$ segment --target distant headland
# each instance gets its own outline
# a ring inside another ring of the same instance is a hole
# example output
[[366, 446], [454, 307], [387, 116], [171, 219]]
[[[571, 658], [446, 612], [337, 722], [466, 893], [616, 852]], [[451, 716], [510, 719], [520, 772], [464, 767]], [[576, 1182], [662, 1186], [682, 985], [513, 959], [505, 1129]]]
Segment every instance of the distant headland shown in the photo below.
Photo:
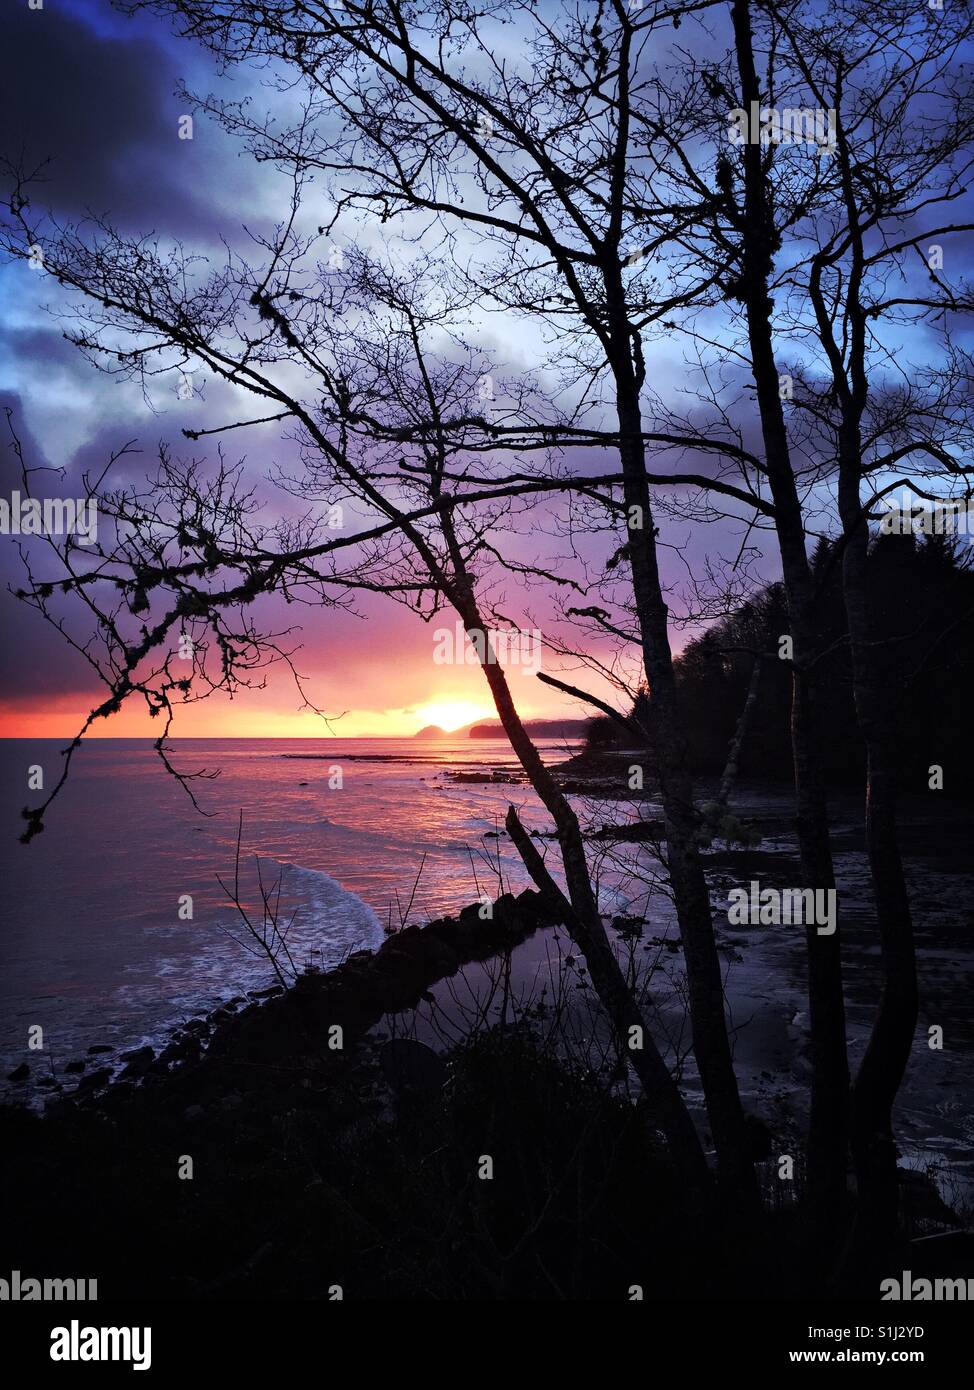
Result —
[[[583, 739], [589, 720], [579, 719], [546, 720], [525, 720], [525, 729], [534, 738], [558, 738]], [[450, 732], [436, 725], [427, 725], [413, 736], [418, 739], [475, 738], [483, 739], [504, 737], [503, 730], [499, 720], [465, 726]]]

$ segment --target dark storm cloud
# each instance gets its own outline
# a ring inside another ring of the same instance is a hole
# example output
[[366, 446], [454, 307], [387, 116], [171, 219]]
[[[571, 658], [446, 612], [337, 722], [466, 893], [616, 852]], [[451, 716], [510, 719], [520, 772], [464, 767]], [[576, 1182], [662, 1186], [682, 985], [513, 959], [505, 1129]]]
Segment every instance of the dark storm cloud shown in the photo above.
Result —
[[[15, 536], [0, 536], [0, 630], [4, 634], [0, 646], [0, 699], [52, 696], [79, 689], [93, 689], [96, 682], [83, 656], [67, 649], [63, 638], [15, 595], [16, 589], [25, 583], [25, 572]], [[27, 467], [49, 468], [51, 463], [25, 425], [21, 403], [16, 395], [6, 392], [0, 400], [0, 494], [8, 498], [20, 483], [19, 466], [13, 450], [6, 412], [9, 407]], [[43, 475], [35, 475], [40, 496], [44, 494]], [[53, 472], [48, 479], [58, 478]]]
[[4, 17], [5, 48], [17, 61], [7, 61], [3, 100], [5, 110], [0, 147], [7, 158], [22, 159], [27, 168], [51, 160], [31, 195], [35, 208], [50, 207], [62, 218], [77, 218], [88, 212], [106, 216], [123, 230], [206, 236], [225, 229], [219, 210], [222, 192], [232, 204], [242, 193], [243, 166], [212, 126], [196, 121], [193, 140], [179, 140], [179, 117], [186, 109], [173, 94], [178, 78], [191, 76], [192, 48], [174, 43], [162, 30], [151, 36], [139, 27], [117, 23], [106, 31], [107, 0], [99, 9], [82, 5], [37, 11], [8, 7]]
[[[127, 395], [113, 409], [108, 405], [115, 383], [86, 367], [76, 350], [57, 335], [39, 330], [8, 335], [12, 355], [45, 364], [38, 376], [47, 378], [55, 361], [69, 374], [77, 367], [87, 373], [88, 383], [102, 389], [97, 429], [78, 448], [60, 455], [46, 449], [28, 423], [36, 417], [39, 431], [48, 427], [40, 382], [22, 395], [12, 389], [0, 391], [0, 497], [7, 499], [22, 487], [20, 464], [13, 448], [6, 410], [20, 443], [25, 464], [31, 470], [31, 491], [38, 497], [84, 498], [84, 477], [100, 478], [113, 455], [128, 444], [132, 448], [112, 466], [104, 487], [146, 486], [156, 471], [162, 445], [169, 446], [175, 459], [204, 456], [181, 437], [180, 426], [190, 405], [182, 404], [183, 416], [173, 410], [158, 414], [134, 413]], [[42, 539], [0, 535], [0, 703], [41, 705], [53, 696], [80, 696], [87, 708], [105, 693], [88, 662], [14, 592], [27, 582], [20, 546], [27, 550], [37, 580], [61, 578], [63, 570]], [[262, 461], [249, 468], [252, 480], [273, 460], [288, 468], [296, 464], [292, 446], [269, 433], [267, 448], [258, 450]], [[81, 606], [73, 602], [58, 609], [68, 631], [81, 642], [91, 636], [91, 618]], [[301, 616], [310, 640], [333, 622], [330, 615], [309, 610]], [[267, 626], [280, 628], [286, 625], [273, 612]], [[227, 455], [228, 463], [245, 456]]]
[[44, 362], [46, 370], [53, 366], [79, 374], [83, 368], [90, 376], [90, 369], [85, 368], [77, 348], [67, 341], [60, 326], [42, 317], [37, 325], [25, 328], [5, 326], [3, 336], [2, 351], [11, 362], [30, 363]]
[[[59, 578], [63, 571], [42, 540], [0, 535], [0, 674], [0, 701], [46, 700], [47, 696], [82, 695], [90, 702], [103, 688], [88, 663], [33, 609], [16, 597], [16, 590], [27, 582], [20, 548], [27, 550], [36, 579]], [[13, 448], [6, 412], [9, 408], [26, 466], [32, 470], [31, 491], [37, 496], [84, 497], [83, 475], [99, 477], [113, 454], [135, 434], [130, 420], [125, 433], [120, 424], [106, 423], [72, 455], [63, 459], [48, 455], [28, 425], [24, 401], [14, 392], [0, 393], [0, 496], [8, 498], [21, 488], [20, 466]], [[147, 439], [137, 440], [133, 454], [119, 461], [109, 478], [117, 486], [146, 478], [158, 454], [158, 445]], [[57, 611], [67, 619], [66, 629], [83, 641], [91, 633], [85, 614], [74, 604]], [[39, 334], [46, 356], [52, 349], [46, 335]], [[77, 360], [77, 352], [64, 343], [65, 350]]]

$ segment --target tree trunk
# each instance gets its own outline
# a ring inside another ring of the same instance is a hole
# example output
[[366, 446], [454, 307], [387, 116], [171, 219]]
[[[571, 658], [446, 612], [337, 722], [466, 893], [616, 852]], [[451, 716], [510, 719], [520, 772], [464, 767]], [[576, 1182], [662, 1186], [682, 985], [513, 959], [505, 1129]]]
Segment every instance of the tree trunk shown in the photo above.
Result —
[[[653, 1117], [668, 1136], [672, 1156], [686, 1169], [693, 1190], [706, 1193], [710, 1186], [710, 1175], [700, 1141], [679, 1091], [651, 1037], [642, 1014], [599, 920], [595, 931], [581, 919], [573, 904], [566, 901], [545, 867], [542, 857], [521, 824], [514, 808], [510, 806], [506, 820], [506, 827], [528, 871], [540, 892], [563, 912], [571, 936], [584, 954], [594, 986], [619, 1038], [621, 1054], [632, 1063]], [[627, 1046], [634, 1028], [639, 1028], [640, 1047]]]
[[724, 808], [728, 807], [731, 793], [738, 776], [742, 748], [749, 729], [754, 711], [756, 707], [761, 675], [761, 657], [755, 657], [744, 704], [728, 748], [728, 753], [717, 796], [718, 805]]
[[[772, 306], [769, 289], [773, 260], [773, 237], [760, 144], [744, 145], [743, 262], [737, 291], [744, 305], [765, 450], [765, 460], [772, 494], [793, 645], [793, 679], [791, 727], [798, 830], [803, 886], [827, 891], [835, 888], [815, 692], [816, 639], [811, 615], [813, 590], [801, 508], [794, 477], [773, 349]], [[813, 924], [806, 929], [812, 1077], [808, 1148], [809, 1193], [815, 1221], [831, 1233], [844, 1208], [848, 1125], [849, 1087], [839, 929], [830, 936], [819, 936]], [[762, 97], [755, 67], [748, 0], [735, 0], [732, 11], [743, 108]]]
[[606, 272], [625, 504], [628, 518], [628, 550], [644, 665], [651, 697], [650, 735], [657, 764], [664, 813], [667, 864], [683, 946], [688, 986], [692, 1042], [714, 1138], [721, 1183], [747, 1205], [756, 1204], [758, 1191], [727, 1029], [722, 972], [716, 946], [709, 896], [696, 836], [697, 821], [668, 634], [668, 613], [659, 576], [654, 524], [646, 473], [638, 383], [631, 359], [630, 334], [621, 280]]
[[[617, 1033], [620, 1049], [632, 1062], [644, 1094], [666, 1138], [672, 1155], [693, 1191], [706, 1194], [711, 1185], [709, 1169], [699, 1137], [677, 1085], [658, 1050], [610, 944], [598, 910], [585, 855], [584, 843], [575, 813], [543, 761], [517, 712], [504, 672], [497, 663], [488, 659], [483, 668], [502, 726], [533, 787], [554, 819], [569, 893], [568, 929], [585, 959], [594, 987]], [[471, 635], [485, 631], [465, 573], [458, 574], [458, 587], [469, 595], [458, 594], [454, 601], [466, 629]], [[546, 872], [539, 882], [538, 861], [524, 855], [523, 838], [518, 848], [539, 889], [549, 894], [553, 884]], [[643, 1049], [629, 1048], [629, 1029], [637, 1025], [642, 1029]], [[454, 550], [455, 562], [459, 560], [459, 550]]]
[[878, 629], [873, 615], [868, 560], [868, 528], [860, 506], [860, 465], [858, 425], [845, 426], [840, 451], [840, 509], [846, 541], [842, 568], [843, 590], [851, 647], [855, 710], [867, 749], [865, 829], [881, 948], [883, 980], [877, 1014], [853, 1088], [851, 1139], [859, 1197], [853, 1244], [854, 1258], [880, 1259], [895, 1235], [898, 1209], [898, 1180], [891, 1111], [909, 1059], [918, 1015], [918, 991], [912, 919], [900, 852], [897, 822], [896, 712], [888, 692], [896, 687], [894, 675], [885, 670], [888, 647], [877, 645]]

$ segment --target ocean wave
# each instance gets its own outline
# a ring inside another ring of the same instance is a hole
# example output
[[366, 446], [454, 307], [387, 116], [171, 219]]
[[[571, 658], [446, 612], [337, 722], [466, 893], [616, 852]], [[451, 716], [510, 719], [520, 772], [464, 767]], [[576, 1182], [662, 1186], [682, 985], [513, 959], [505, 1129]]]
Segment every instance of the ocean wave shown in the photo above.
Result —
[[[194, 1017], [204, 1016], [236, 996], [250, 994], [277, 982], [269, 958], [255, 947], [229, 903], [214, 920], [187, 922], [183, 927], [145, 928], [154, 948], [126, 967], [127, 982], [115, 988], [105, 1002], [103, 1022], [96, 1034], [91, 1032], [92, 1019], [86, 1011], [61, 1029], [64, 1060], [73, 1055], [84, 1056], [90, 1043], [108, 1040], [120, 1049], [149, 1045], [157, 1049], [168, 1041], [173, 1029]], [[298, 971], [310, 965], [325, 970], [334, 968], [355, 950], [376, 950], [386, 935], [372, 907], [325, 872], [284, 861], [262, 860], [263, 883], [268, 890], [281, 877], [282, 926], [290, 921], [286, 944]], [[251, 906], [257, 889], [249, 879], [244, 891]], [[165, 955], [157, 950], [162, 931], [170, 945]], [[118, 1053], [98, 1058], [100, 1066], [117, 1062]]]
[[303, 911], [308, 919], [307, 932], [320, 931], [324, 925], [328, 931], [314, 943], [322, 954], [325, 969], [339, 964], [351, 951], [362, 949], [374, 950], [383, 942], [385, 933], [376, 913], [366, 902], [323, 871], [284, 862], [279, 866], [285, 873], [283, 889], [294, 893], [297, 889], [307, 896]]

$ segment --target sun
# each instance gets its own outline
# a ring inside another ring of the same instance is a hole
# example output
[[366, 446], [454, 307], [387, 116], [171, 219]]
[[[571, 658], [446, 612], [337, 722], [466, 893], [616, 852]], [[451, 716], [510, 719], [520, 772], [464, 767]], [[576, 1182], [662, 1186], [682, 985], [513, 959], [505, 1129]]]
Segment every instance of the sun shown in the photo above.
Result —
[[415, 714], [418, 729], [431, 725], [436, 725], [448, 732], [452, 732], [468, 724], [492, 717], [492, 712], [487, 707], [468, 701], [455, 701], [446, 700], [432, 702], [416, 707]]

